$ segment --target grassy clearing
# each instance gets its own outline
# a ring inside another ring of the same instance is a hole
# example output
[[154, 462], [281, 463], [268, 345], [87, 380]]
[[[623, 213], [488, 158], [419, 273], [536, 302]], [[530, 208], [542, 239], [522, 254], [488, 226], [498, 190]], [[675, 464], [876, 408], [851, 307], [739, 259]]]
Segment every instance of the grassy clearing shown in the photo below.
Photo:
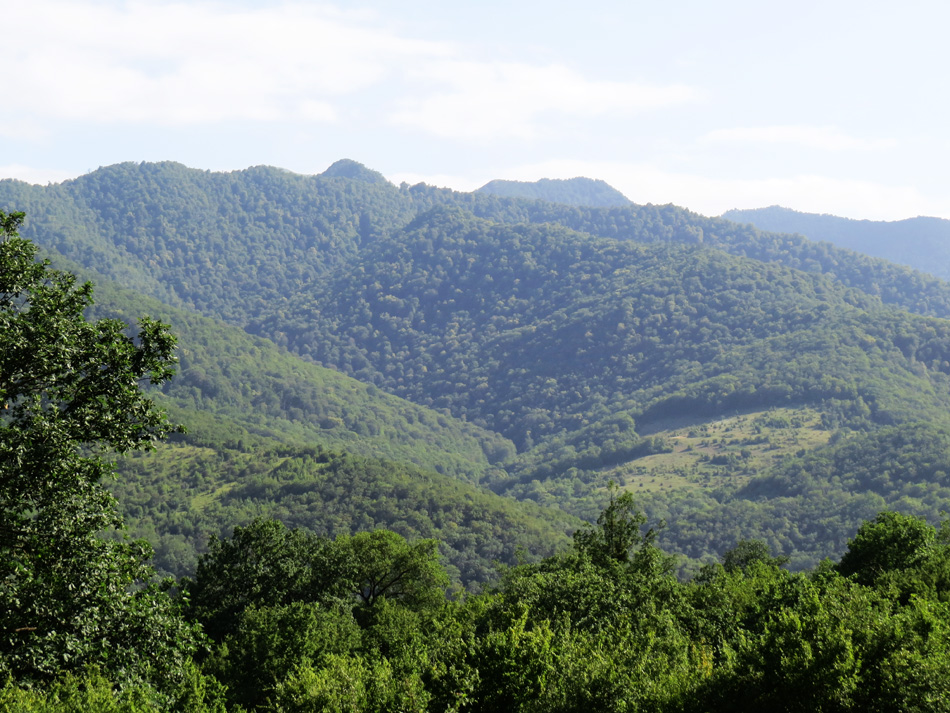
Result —
[[669, 452], [647, 456], [609, 469], [603, 473], [623, 489], [638, 492], [666, 492], [680, 488], [709, 489], [727, 485], [737, 485], [764, 471], [783, 458], [823, 445], [828, 442], [832, 432], [823, 428], [820, 412], [810, 408], [780, 408], [741, 414], [705, 423], [669, 423], [649, 434], [665, 439], [671, 448]]
[[209, 492], [204, 492], [197, 494], [191, 498], [191, 508], [196, 511], [201, 511], [205, 509], [210, 505], [220, 499], [239, 484], [236, 482], [227, 482], [214, 490]]

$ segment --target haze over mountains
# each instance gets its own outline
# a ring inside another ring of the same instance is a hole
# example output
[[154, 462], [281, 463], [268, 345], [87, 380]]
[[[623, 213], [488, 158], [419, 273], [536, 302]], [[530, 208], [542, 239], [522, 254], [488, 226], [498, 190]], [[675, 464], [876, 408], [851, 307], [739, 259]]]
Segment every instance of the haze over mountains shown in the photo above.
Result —
[[145, 312], [168, 321], [181, 338], [179, 374], [162, 395], [193, 433], [156, 454], [132, 458], [118, 491], [133, 524], [157, 540], [165, 568], [186, 572], [208, 528], [222, 530], [263, 511], [328, 534], [382, 524], [409, 534], [448, 536], [456, 574], [467, 584], [489, 578], [492, 558], [511, 559], [519, 546], [544, 555], [583, 518], [600, 512], [609, 480], [634, 493], [653, 520], [666, 518], [666, 546], [697, 561], [721, 553], [743, 538], [760, 537], [801, 567], [840, 551], [858, 523], [888, 505], [934, 518], [950, 501], [950, 285], [930, 275], [833, 245], [666, 206], [635, 205], [600, 181], [493, 182], [473, 193], [391, 183], [354, 161], [340, 161], [317, 177], [262, 166], [227, 174], [195, 170], [174, 163], [118, 164], [55, 186], [0, 181], [0, 210], [26, 210], [24, 236], [96, 276], [102, 310], [128, 317]]
[[917, 217], [893, 222], [846, 219], [834, 216], [804, 213], [777, 206], [752, 210], [732, 210], [723, 214], [723, 218], [743, 223], [750, 223], [763, 230], [800, 234], [816, 241], [828, 241], [838, 246], [882, 258], [932, 274], [945, 280], [950, 278], [950, 220], [931, 217]]

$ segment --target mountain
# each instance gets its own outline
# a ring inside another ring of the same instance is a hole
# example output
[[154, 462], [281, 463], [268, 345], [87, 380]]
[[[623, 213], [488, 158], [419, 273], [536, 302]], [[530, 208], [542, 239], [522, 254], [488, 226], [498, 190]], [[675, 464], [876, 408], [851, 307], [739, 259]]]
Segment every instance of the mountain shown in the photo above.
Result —
[[741, 223], [750, 223], [763, 230], [800, 234], [816, 241], [826, 241], [840, 247], [879, 257], [929, 273], [945, 280], [950, 279], [950, 220], [930, 217], [919, 217], [890, 222], [848, 219], [825, 214], [804, 213], [777, 206], [752, 210], [732, 210], [723, 214], [723, 218]]
[[[704, 409], [709, 413], [792, 400], [828, 397], [839, 388], [820, 384], [853, 384], [861, 377], [840, 341], [847, 330], [858, 343], [870, 329], [885, 341], [889, 323], [923, 324], [925, 320], [887, 310], [877, 299], [837, 286], [830, 279], [700, 248], [599, 239], [554, 226], [507, 226], [480, 220], [455, 209], [442, 208], [427, 212], [402, 231], [369, 247], [355, 264], [316, 291], [290, 299], [284, 320], [272, 313], [247, 329], [287, 345], [292, 350], [419, 403], [448, 410], [510, 437], [524, 451], [533, 441], [573, 434], [597, 420], [629, 412], [637, 421]], [[739, 370], [744, 389], [729, 392], [728, 399], [701, 394], [718, 391], [718, 380]], [[890, 357], [880, 360], [879, 369], [899, 368]], [[820, 363], [794, 365], [827, 351]], [[758, 347], [767, 340], [770, 352]]]
[[[287, 344], [291, 349], [419, 403], [442, 408], [504, 435], [518, 444], [519, 457], [507, 467], [512, 479], [495, 485], [498, 490], [591, 517], [599, 503], [594, 496], [624, 463], [628, 469], [672, 449], [672, 441], [652, 436], [670, 422], [715, 423], [740, 411], [768, 423], [770, 408], [817, 409], [817, 448], [831, 448], [832, 435], [918, 422], [947, 423], [950, 323], [886, 307], [880, 300], [822, 276], [695, 246], [600, 239], [555, 226], [507, 225], [482, 221], [457, 209], [439, 208], [423, 214], [404, 229], [362, 252], [360, 261], [319, 292], [291, 301], [285, 322], [269, 319], [248, 328]], [[855, 526], [852, 517], [841, 517], [836, 536], [816, 541], [809, 517], [781, 517], [776, 501], [752, 506], [734, 490], [750, 481], [742, 451], [767, 439], [761, 426], [733, 451], [706, 443], [714, 469], [687, 471], [674, 489], [642, 499], [656, 515], [671, 513], [668, 539], [696, 558], [708, 552], [693, 541], [710, 542], [690, 525], [694, 510], [704, 511], [721, 531], [741, 540], [742, 532], [721, 526], [728, 513], [743, 512], [746, 536], [762, 534], [766, 522], [772, 537], [785, 551], [811, 550], [811, 556], [830, 553]], [[859, 520], [888, 500], [862, 499], [852, 516]], [[719, 478], [702, 488], [710, 472], [739, 474], [725, 491]], [[624, 477], [623, 486], [637, 489], [653, 478]], [[798, 444], [784, 452], [793, 457], [802, 449]], [[682, 459], [669, 470], [686, 470]], [[901, 500], [898, 487], [888, 502]]]
[[837, 281], [881, 298], [883, 302], [926, 315], [950, 316], [950, 286], [931, 276], [795, 235], [768, 233], [726, 220], [701, 216], [675, 206], [579, 207], [480, 193], [460, 193], [419, 184], [411, 187], [343, 178], [298, 175], [280, 169], [260, 167], [229, 173], [211, 173], [167, 162], [113, 165], [58, 185], [38, 186], [12, 180], [0, 180], [0, 210], [25, 210], [28, 218], [22, 234], [124, 286], [174, 305], [241, 326], [296, 294], [305, 293], [342, 268], [376, 240], [402, 228], [419, 215], [438, 206], [456, 206], [480, 218], [503, 224], [556, 224], [597, 237], [621, 241], [702, 245], [745, 257], [832, 276]]
[[543, 179], [533, 182], [526, 182], [506, 180], [493, 180], [476, 190], [477, 192], [512, 198], [520, 198], [535, 199], [555, 203], [580, 206], [609, 207], [630, 205], [631, 201], [604, 181], [581, 177], [577, 177], [570, 179]]
[[[0, 181], [0, 209], [27, 210], [26, 237], [179, 312], [117, 296], [113, 306], [127, 316], [151, 310], [183, 334], [181, 377], [162, 395], [212, 435], [190, 446], [236, 450], [235, 464], [255, 437], [292, 449], [320, 445], [488, 486], [499, 494], [592, 518], [602, 509], [610, 480], [633, 493], [652, 519], [666, 519], [663, 541], [697, 561], [722, 552], [740, 539], [759, 536], [803, 566], [841, 551], [846, 534], [887, 505], [933, 517], [950, 503], [941, 481], [950, 459], [940, 448], [917, 452], [897, 445], [926, 424], [935, 444], [950, 423], [950, 285], [934, 277], [845, 249], [667, 206], [593, 207], [368, 180], [360, 165], [346, 161], [329, 175], [301, 176], [265, 166], [226, 174], [198, 171], [176, 164], [119, 164], [53, 187]], [[891, 469], [874, 477], [842, 477], [858, 452], [893, 454]], [[199, 503], [239, 491], [236, 478], [214, 476], [215, 488], [192, 496]], [[265, 456], [251, 470], [273, 471], [281, 457]], [[267, 487], [254, 507], [273, 512], [266, 495], [280, 489]], [[146, 522], [160, 502], [153, 500], [139, 514]]]

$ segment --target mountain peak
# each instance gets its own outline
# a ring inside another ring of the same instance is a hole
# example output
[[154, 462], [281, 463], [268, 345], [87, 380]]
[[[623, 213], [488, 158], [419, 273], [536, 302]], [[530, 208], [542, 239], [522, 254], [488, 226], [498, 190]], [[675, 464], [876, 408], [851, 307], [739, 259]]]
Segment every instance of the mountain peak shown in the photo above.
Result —
[[325, 171], [321, 175], [322, 177], [335, 178], [345, 178], [372, 184], [385, 184], [390, 182], [380, 173], [368, 168], [364, 165], [356, 161], [349, 159], [342, 159], [335, 162]]
[[481, 187], [475, 192], [486, 193], [505, 197], [537, 199], [557, 203], [580, 206], [601, 207], [614, 207], [631, 205], [631, 200], [602, 180], [583, 177], [576, 177], [569, 179], [550, 179], [544, 178], [534, 182], [527, 182], [507, 180], [493, 180]]

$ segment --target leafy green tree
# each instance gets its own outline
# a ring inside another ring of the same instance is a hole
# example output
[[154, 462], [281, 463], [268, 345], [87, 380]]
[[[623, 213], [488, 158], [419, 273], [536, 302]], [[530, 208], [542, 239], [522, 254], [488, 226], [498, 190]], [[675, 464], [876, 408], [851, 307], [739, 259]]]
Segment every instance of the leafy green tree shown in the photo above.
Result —
[[950, 607], [944, 602], [929, 601], [922, 598], [912, 598], [909, 603], [885, 619], [879, 618], [858, 630], [860, 635], [870, 639], [865, 658], [862, 662], [864, 673], [855, 708], [862, 711], [947, 711], [950, 700]]
[[894, 512], [882, 512], [873, 520], [864, 523], [849, 544], [848, 549], [842, 557], [838, 568], [843, 575], [852, 577], [860, 583], [870, 585], [887, 573], [907, 568], [918, 563], [936, 539], [936, 530], [921, 518]]
[[203, 625], [206, 632], [218, 642], [238, 629], [243, 611], [252, 606], [267, 607], [286, 605], [296, 602], [327, 602], [347, 595], [354, 572], [353, 566], [331, 542], [301, 530], [288, 528], [279, 521], [258, 518], [245, 527], [236, 527], [231, 538], [211, 540], [208, 552], [200, 558], [194, 580], [184, 582], [190, 597], [189, 615]]
[[155, 407], [141, 387], [143, 381], [159, 384], [172, 376], [175, 340], [164, 324], [143, 318], [138, 334], [130, 337], [127, 325], [117, 320], [86, 321], [83, 313], [92, 301], [92, 286], [37, 260], [37, 247], [16, 235], [23, 213], [0, 214], [0, 673], [23, 682], [48, 680], [61, 673], [99, 664], [106, 674], [159, 681], [163, 686], [182, 680], [187, 659], [198, 643], [195, 631], [181, 619], [175, 605], [161, 588], [153, 584], [148, 544], [100, 538], [99, 532], [121, 526], [115, 503], [100, 481], [112, 471], [109, 454], [147, 447], [172, 429], [164, 413]]
[[321, 668], [303, 665], [278, 686], [275, 698], [277, 709], [291, 713], [308, 713], [312, 711], [324, 711], [328, 713], [422, 713], [430, 709], [427, 705], [431, 696], [425, 691], [418, 671], [406, 676], [397, 675], [387, 659], [375, 660], [353, 655], [329, 655]]
[[761, 540], [742, 540], [724, 554], [722, 565], [727, 572], [733, 572], [739, 570], [745, 571], [752, 564], [758, 562], [780, 566], [786, 564], [789, 558], [785, 556], [772, 557], [768, 544]]
[[45, 687], [19, 686], [9, 679], [0, 690], [0, 713], [165, 713], [171, 709], [179, 713], [227, 713], [221, 684], [214, 679], [201, 673], [196, 665], [190, 663], [185, 670], [185, 677], [172, 706], [167, 699], [156, 695], [156, 691], [150, 685], [133, 683], [119, 687], [96, 666], [76, 674], [68, 673]]
[[228, 636], [208, 660], [207, 667], [228, 689], [228, 695], [232, 702], [252, 710], [264, 706], [279, 682], [291, 675], [298, 667], [306, 665], [319, 666], [329, 654], [347, 655], [359, 644], [360, 630], [347, 607], [339, 605], [327, 607], [317, 603], [296, 602], [288, 605], [258, 607], [252, 605], [237, 617], [236, 631]]
[[336, 543], [356, 567], [355, 594], [362, 603], [371, 608], [382, 599], [394, 600], [411, 609], [420, 610], [435, 606], [444, 601], [448, 578], [439, 561], [437, 540], [422, 540], [411, 543], [400, 535], [388, 530], [375, 530], [370, 532], [362, 532], [352, 536], [338, 538]]
[[596, 526], [583, 528], [574, 533], [574, 549], [588, 556], [597, 564], [603, 566], [623, 565], [632, 571], [648, 574], [662, 574], [672, 572], [672, 560], [654, 544], [659, 529], [664, 525], [641, 532], [641, 528], [646, 522], [646, 516], [636, 508], [632, 493], [626, 492], [617, 495], [616, 486], [612, 486], [609, 504], [598, 517]]

